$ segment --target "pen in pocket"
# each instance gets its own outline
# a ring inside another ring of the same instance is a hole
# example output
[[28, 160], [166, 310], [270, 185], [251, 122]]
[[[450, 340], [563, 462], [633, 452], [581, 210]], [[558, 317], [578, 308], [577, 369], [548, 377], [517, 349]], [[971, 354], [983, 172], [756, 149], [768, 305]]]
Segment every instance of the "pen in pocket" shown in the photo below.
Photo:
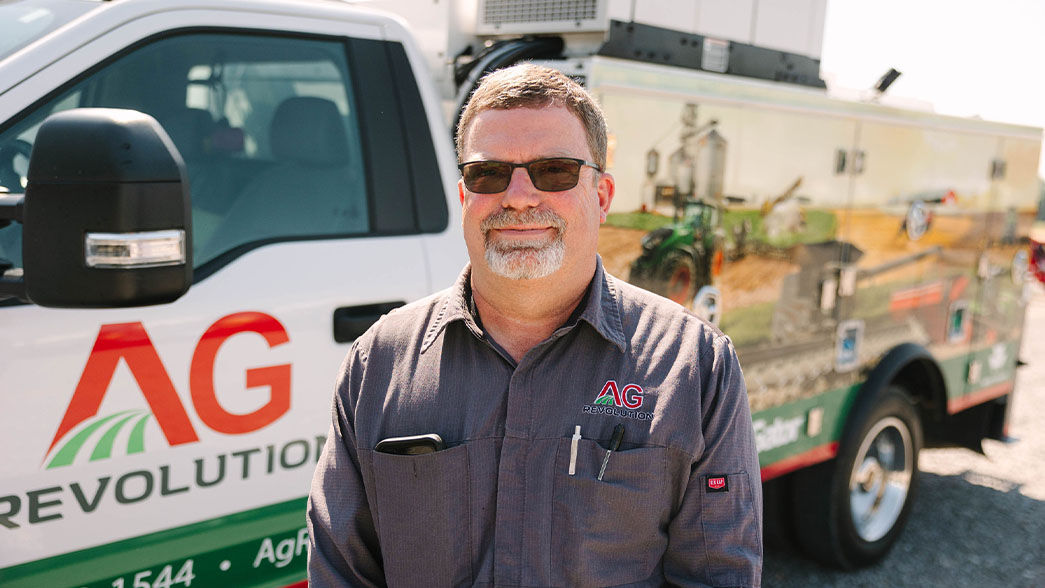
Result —
[[610, 447], [607, 451], [603, 461], [598, 475], [597, 480], [601, 481], [602, 480], [612, 452], [618, 450], [624, 434], [624, 424], [618, 424], [614, 429], [610, 443]]
[[576, 463], [578, 447], [578, 443], [581, 438], [580, 431], [580, 425], [575, 426], [575, 431], [571, 441], [571, 447], [570, 460], [568, 474], [571, 476], [575, 475], [576, 471]]

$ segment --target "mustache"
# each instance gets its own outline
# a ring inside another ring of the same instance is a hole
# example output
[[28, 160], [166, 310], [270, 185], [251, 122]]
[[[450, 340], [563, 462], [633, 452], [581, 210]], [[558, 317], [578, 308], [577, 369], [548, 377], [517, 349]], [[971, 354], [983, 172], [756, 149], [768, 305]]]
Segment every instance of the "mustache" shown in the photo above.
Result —
[[490, 230], [503, 228], [515, 225], [525, 225], [529, 224], [550, 226], [562, 233], [566, 228], [566, 220], [549, 209], [537, 208], [521, 212], [505, 209], [491, 214], [482, 220], [480, 224], [480, 230], [485, 236]]

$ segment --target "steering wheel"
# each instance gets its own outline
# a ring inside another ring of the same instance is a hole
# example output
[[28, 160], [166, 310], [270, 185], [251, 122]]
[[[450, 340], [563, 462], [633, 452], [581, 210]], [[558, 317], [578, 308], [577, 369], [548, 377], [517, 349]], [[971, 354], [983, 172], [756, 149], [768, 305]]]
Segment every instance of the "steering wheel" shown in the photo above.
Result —
[[33, 145], [23, 139], [14, 139], [3, 145], [0, 145], [0, 192], [17, 193], [23, 193], [27, 182], [28, 164]]

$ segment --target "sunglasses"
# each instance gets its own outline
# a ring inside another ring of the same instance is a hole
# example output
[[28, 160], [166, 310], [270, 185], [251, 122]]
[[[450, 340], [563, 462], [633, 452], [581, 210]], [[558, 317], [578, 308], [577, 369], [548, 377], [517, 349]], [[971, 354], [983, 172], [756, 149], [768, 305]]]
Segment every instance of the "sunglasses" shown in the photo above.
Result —
[[515, 163], [495, 161], [475, 161], [459, 164], [465, 187], [471, 192], [481, 194], [491, 194], [503, 192], [508, 188], [515, 168], [525, 168], [534, 187], [541, 191], [554, 192], [572, 189], [578, 184], [581, 167], [586, 166], [591, 167], [601, 172], [601, 168], [596, 164], [582, 159], [558, 157], [540, 159], [524, 163]]

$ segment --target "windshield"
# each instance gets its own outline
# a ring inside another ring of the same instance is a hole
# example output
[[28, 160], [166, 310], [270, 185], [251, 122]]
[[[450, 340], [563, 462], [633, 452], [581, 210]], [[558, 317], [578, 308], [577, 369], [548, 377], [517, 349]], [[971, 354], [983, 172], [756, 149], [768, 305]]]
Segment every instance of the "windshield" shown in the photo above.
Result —
[[77, 17], [98, 6], [98, 2], [79, 0], [16, 0], [14, 1], [0, 1], [0, 60]]

